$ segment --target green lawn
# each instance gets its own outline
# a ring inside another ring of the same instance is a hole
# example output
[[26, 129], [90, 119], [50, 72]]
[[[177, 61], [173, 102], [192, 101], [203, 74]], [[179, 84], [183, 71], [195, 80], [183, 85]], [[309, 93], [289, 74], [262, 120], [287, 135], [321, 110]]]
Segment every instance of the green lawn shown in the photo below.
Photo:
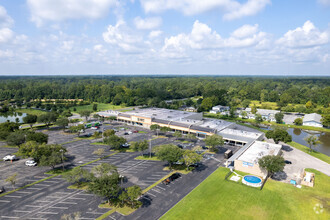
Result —
[[264, 108], [271, 109], [275, 110], [279, 108], [279, 107], [276, 102], [262, 102], [254, 100], [252, 101], [251, 102], [249, 106], [251, 109], [255, 104], [257, 108]]
[[46, 113], [46, 111], [44, 111], [33, 109], [15, 109], [15, 112], [18, 112], [23, 113], [36, 115], [38, 116], [42, 114]]
[[[116, 105], [101, 103], [95, 103], [99, 106], [97, 106], [97, 110], [100, 111], [108, 110], [112, 109], [112, 110], [124, 108], [125, 107], [120, 105]], [[75, 112], [78, 113], [83, 110], [88, 110], [93, 111], [93, 104], [89, 104], [91, 105], [87, 105], [71, 107], [70, 110], [71, 112]], [[73, 111], [74, 108], [76, 108], [76, 111]]]
[[[329, 219], [330, 215], [330, 192], [329, 177], [317, 171], [308, 169], [315, 173], [315, 188], [304, 187], [300, 189], [296, 188], [291, 185], [269, 179], [265, 185], [262, 191], [230, 181], [223, 180], [228, 171], [226, 168], [219, 168], [196, 188], [160, 219], [185, 219], [189, 220], [198, 219], [231, 219], [229, 220], [253, 219]], [[323, 214], [317, 214], [313, 211], [316, 204], [323, 204]]]

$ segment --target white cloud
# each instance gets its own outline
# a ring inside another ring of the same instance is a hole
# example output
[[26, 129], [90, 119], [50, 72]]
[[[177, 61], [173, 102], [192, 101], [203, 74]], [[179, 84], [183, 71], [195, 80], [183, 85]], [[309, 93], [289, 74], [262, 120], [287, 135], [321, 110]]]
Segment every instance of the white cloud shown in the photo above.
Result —
[[258, 26], [256, 23], [254, 26], [248, 25], [244, 25], [236, 30], [231, 34], [234, 37], [239, 38], [243, 38], [248, 37], [255, 34], [255, 32], [256, 34], [258, 30]]
[[326, 6], [330, 6], [330, 0], [318, 0], [319, 3]]
[[117, 5], [117, 0], [27, 0], [27, 3], [31, 12], [31, 20], [38, 25], [42, 25], [45, 20], [54, 21], [61, 21], [69, 19], [78, 19], [83, 18], [96, 19], [105, 16], [108, 11], [110, 7]]
[[224, 13], [224, 19], [229, 20], [241, 18], [241, 17], [254, 15], [261, 11], [269, 4], [270, 4], [270, 0], [248, 0], [244, 3], [240, 3], [240, 1], [234, 0], [180, 0], [156, 0], [158, 1], [150, 0], [140, 0], [142, 6], [146, 13], [158, 13], [167, 10], [177, 10], [187, 15], [193, 15], [203, 13], [215, 9], [221, 9]]
[[276, 42], [279, 44], [288, 47], [296, 48], [303, 47], [312, 47], [329, 43], [329, 31], [321, 31], [317, 28], [314, 25], [311, 21], [306, 21], [302, 27], [299, 27], [293, 30], [289, 30], [285, 35]]
[[8, 15], [6, 9], [2, 6], [0, 4], [0, 27], [8, 27], [12, 26], [12, 25], [14, 22], [12, 18]]
[[259, 44], [265, 44], [266, 40], [268, 36], [267, 34], [258, 30], [258, 25], [250, 26], [252, 25], [245, 25], [239, 28], [233, 32], [229, 38], [222, 38], [217, 32], [213, 30], [207, 25], [196, 20], [193, 25], [192, 30], [189, 34], [182, 33], [165, 39], [164, 45], [161, 51], [166, 54], [169, 50], [171, 55], [176, 53], [180, 58], [184, 54], [187, 49], [210, 49], [233, 48], [239, 48], [255, 46], [259, 46]]
[[103, 46], [102, 44], [96, 44], [98, 45], [94, 45], [93, 49], [100, 54], [104, 55], [107, 51]]
[[0, 43], [5, 43], [12, 39], [14, 35], [13, 31], [11, 29], [7, 28], [1, 28], [0, 31]]
[[61, 49], [68, 51], [71, 51], [72, 50], [74, 45], [74, 41], [70, 40], [71, 41], [64, 41], [60, 44], [63, 44], [61, 45]]
[[151, 17], [143, 19], [141, 17], [137, 17], [134, 19], [134, 23], [137, 29], [143, 30], [147, 30], [156, 28], [160, 26], [162, 22], [162, 19], [159, 17]]
[[150, 38], [156, 38], [160, 36], [163, 32], [159, 30], [155, 30], [157, 31], [151, 31], [148, 36]]
[[111, 44], [111, 45], [120, 47], [122, 49], [127, 52], [136, 52], [140, 49], [135, 45], [142, 41], [142, 38], [135, 33], [132, 33], [132, 32], [127, 26], [125, 22], [121, 20], [120, 22], [119, 20], [115, 26], [111, 25], [108, 26], [107, 31], [103, 33], [103, 38], [105, 42]]

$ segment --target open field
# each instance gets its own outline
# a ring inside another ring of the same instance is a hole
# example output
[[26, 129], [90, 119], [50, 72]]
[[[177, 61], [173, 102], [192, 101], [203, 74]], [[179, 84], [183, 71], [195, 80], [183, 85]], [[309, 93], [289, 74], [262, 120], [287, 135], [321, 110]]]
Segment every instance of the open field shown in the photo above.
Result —
[[252, 108], [255, 104], [257, 108], [261, 108], [270, 109], [276, 110], [280, 108], [277, 104], [276, 102], [262, 102], [254, 100], [252, 101], [251, 101], [250, 105], [248, 106]]
[[[225, 168], [219, 168], [203, 182], [160, 219], [256, 219], [329, 219], [330, 211], [329, 201], [330, 199], [330, 193], [329, 177], [315, 170], [308, 169], [316, 174], [316, 179], [315, 188], [303, 187], [299, 189], [285, 183], [279, 182], [269, 179], [262, 191], [247, 186], [224, 180], [225, 176], [229, 170]], [[319, 214], [315, 213], [319, 210]]]
[[[108, 110], [113, 109], [113, 110], [118, 109], [124, 108], [126, 106], [116, 105], [101, 103], [96, 103], [97, 105], [97, 110], [100, 111]], [[88, 110], [93, 111], [93, 104], [89, 104], [91, 105], [87, 105], [71, 107], [70, 110], [71, 112], [75, 112], [77, 113], [83, 110]], [[74, 108], [76, 108], [76, 111], [74, 111]]]
[[36, 115], [38, 116], [44, 113], [45, 113], [47, 112], [35, 109], [15, 109], [16, 113], [17, 112], [23, 113]]

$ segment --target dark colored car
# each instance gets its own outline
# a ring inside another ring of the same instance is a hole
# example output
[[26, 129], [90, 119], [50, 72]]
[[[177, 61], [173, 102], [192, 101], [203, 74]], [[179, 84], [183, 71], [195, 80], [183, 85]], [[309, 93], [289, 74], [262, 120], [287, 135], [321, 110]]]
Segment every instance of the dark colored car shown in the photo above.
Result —
[[0, 194], [4, 193], [5, 191], [4, 187], [0, 187]]
[[285, 163], [288, 164], [292, 164], [292, 162], [287, 160], [285, 160]]
[[182, 149], [183, 149], [184, 146], [180, 144], [177, 144], [178, 147]]
[[176, 179], [177, 179], [182, 176], [181, 175], [180, 173], [175, 173], [173, 174], [169, 177], [162, 181], [163, 184], [168, 185], [168, 184]]
[[202, 145], [202, 147], [201, 145], [202, 149], [207, 150], [208, 148], [206, 146]]
[[124, 135], [129, 135], [129, 133], [127, 132], [125, 132]]

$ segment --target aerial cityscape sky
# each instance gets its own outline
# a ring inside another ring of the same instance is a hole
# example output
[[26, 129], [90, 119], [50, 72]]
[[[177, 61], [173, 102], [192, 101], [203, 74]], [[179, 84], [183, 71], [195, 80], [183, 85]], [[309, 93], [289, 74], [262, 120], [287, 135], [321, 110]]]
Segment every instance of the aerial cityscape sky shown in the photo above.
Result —
[[330, 75], [330, 0], [292, 0], [288, 1], [276, 0], [129, 0], [0, 0], [0, 75], [27, 74], [38, 74], [42, 75], [55, 74], [176, 74], [261, 75]]

